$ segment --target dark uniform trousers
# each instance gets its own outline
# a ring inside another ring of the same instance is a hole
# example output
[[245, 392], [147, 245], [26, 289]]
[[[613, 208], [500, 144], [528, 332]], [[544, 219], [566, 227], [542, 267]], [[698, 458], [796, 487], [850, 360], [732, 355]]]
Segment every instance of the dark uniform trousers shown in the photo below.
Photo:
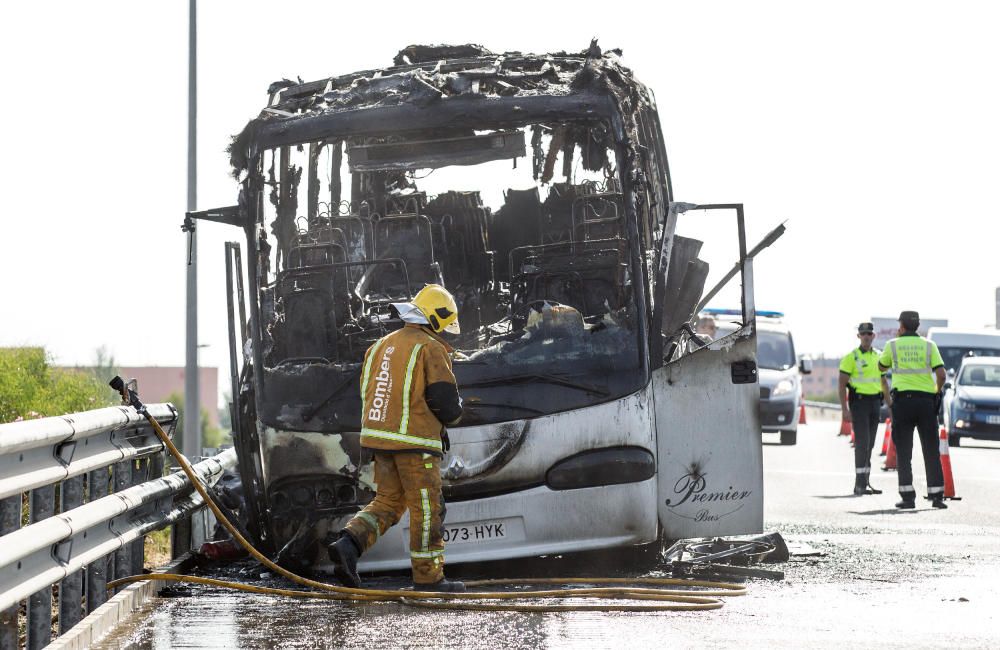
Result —
[[854, 451], [856, 474], [856, 487], [866, 487], [869, 483], [869, 477], [871, 469], [871, 458], [876, 439], [881, 402], [880, 395], [868, 396], [857, 395], [850, 400], [849, 405], [855, 439]]
[[898, 479], [900, 495], [905, 500], [914, 501], [916, 494], [913, 485], [912, 463], [913, 441], [913, 431], [915, 426], [919, 436], [925, 466], [926, 480], [929, 496], [941, 496], [943, 489], [943, 476], [939, 453], [939, 441], [937, 429], [937, 417], [934, 394], [918, 391], [896, 392], [892, 408], [892, 439], [896, 448], [898, 463]]

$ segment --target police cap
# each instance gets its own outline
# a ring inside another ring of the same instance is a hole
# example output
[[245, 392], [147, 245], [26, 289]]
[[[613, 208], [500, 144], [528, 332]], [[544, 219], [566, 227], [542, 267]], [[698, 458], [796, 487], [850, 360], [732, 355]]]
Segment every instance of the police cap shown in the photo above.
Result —
[[899, 317], [899, 321], [902, 328], [907, 331], [912, 332], [916, 331], [920, 324], [919, 314], [915, 311], [902, 311]]
[[858, 333], [874, 333], [874, 326], [872, 322], [863, 322], [858, 325]]

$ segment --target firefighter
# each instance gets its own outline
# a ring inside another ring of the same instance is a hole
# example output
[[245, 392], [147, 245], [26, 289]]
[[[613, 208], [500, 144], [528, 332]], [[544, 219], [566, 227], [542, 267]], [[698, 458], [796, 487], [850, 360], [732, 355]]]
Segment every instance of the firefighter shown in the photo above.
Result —
[[843, 357], [840, 363], [838, 393], [842, 409], [842, 418], [851, 422], [855, 436], [854, 455], [855, 477], [854, 496], [882, 493], [870, 485], [871, 467], [871, 457], [875, 442], [881, 405], [889, 391], [884, 372], [877, 367], [880, 351], [873, 347], [875, 336], [874, 325], [870, 322], [863, 322], [858, 325], [857, 336], [861, 344]]
[[902, 311], [899, 317], [898, 337], [890, 341], [879, 358], [879, 369], [884, 370], [892, 369], [892, 437], [897, 453], [899, 490], [902, 500], [895, 505], [901, 509], [914, 509], [916, 493], [914, 489], [911, 463], [913, 443], [913, 431], [916, 426], [921, 445], [925, 467], [928, 497], [935, 508], [946, 508], [943, 498], [943, 477], [939, 454], [939, 442], [937, 428], [937, 417], [946, 376], [944, 364], [936, 344], [918, 335], [919, 315], [916, 311]]
[[450, 445], [445, 426], [457, 423], [462, 414], [462, 404], [452, 370], [452, 347], [441, 338], [441, 332], [459, 333], [455, 299], [440, 285], [426, 285], [410, 303], [393, 303], [405, 326], [375, 342], [366, 352], [361, 380], [362, 411], [361, 446], [374, 451], [374, 476], [377, 489], [375, 499], [349, 521], [335, 542], [327, 547], [338, 578], [347, 586], [360, 587], [361, 582], [356, 569], [358, 558], [409, 511], [410, 519], [409, 545], [414, 589], [421, 591], [464, 592], [464, 584], [444, 578], [443, 520], [446, 512], [441, 489], [440, 462]]

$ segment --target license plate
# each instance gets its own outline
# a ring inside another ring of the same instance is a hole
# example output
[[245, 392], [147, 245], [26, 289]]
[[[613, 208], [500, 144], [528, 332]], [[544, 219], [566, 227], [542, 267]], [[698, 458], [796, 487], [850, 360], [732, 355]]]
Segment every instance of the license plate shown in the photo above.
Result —
[[503, 521], [485, 521], [460, 524], [446, 524], [443, 537], [446, 544], [454, 544], [482, 542], [507, 538], [507, 523]]
[[1000, 425], [1000, 415], [986, 415], [986, 422], [989, 424]]

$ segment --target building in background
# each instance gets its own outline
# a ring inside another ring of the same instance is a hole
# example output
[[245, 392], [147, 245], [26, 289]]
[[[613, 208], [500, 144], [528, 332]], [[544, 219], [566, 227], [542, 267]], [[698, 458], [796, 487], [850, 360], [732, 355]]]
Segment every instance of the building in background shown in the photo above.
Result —
[[[150, 403], [165, 402], [171, 394], [184, 395], [185, 367], [156, 366], [148, 367], [119, 367], [121, 376], [126, 379], [136, 379], [138, 383], [139, 395], [144, 402]], [[207, 414], [209, 425], [219, 427], [218, 396], [218, 367], [200, 367], [199, 372], [199, 391], [201, 407]]]
[[838, 384], [840, 358], [826, 358], [821, 356], [813, 359], [812, 374], [802, 376], [802, 388], [805, 398], [815, 400], [823, 398], [828, 399], [835, 398]]
[[[897, 337], [899, 328], [898, 317], [874, 317], [870, 320], [873, 322], [876, 336], [874, 345], [880, 349], [890, 340]], [[935, 327], [948, 327], [948, 319], [931, 319], [921, 316], [920, 325], [917, 330], [919, 335], [927, 337], [928, 328]]]

